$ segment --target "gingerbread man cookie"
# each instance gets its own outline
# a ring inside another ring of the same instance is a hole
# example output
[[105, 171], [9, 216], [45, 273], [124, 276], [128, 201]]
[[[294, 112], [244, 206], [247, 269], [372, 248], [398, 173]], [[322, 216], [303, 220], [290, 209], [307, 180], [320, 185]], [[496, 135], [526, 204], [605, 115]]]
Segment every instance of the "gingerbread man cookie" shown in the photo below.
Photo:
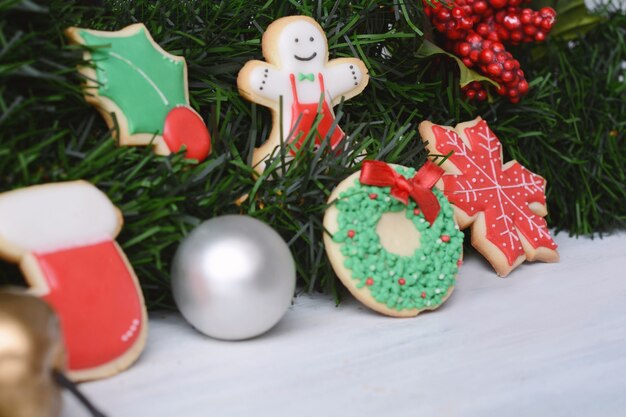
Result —
[[551, 236], [544, 218], [547, 214], [545, 191], [546, 181], [513, 160], [502, 164], [502, 144], [484, 121], [479, 117], [472, 121], [459, 124], [455, 127], [441, 126], [425, 121], [420, 124], [419, 131], [432, 155], [450, 155], [442, 165], [446, 172], [437, 186], [442, 190], [454, 207], [456, 219], [462, 229], [472, 226], [472, 245], [492, 264], [498, 275], [504, 277], [525, 260], [534, 261], [557, 262], [559, 258], [556, 245]]
[[0, 257], [12, 262], [18, 263], [33, 293], [48, 302], [58, 314], [68, 355], [69, 376], [75, 380], [97, 379], [112, 375], [130, 366], [142, 351], [147, 335], [147, 316], [142, 293], [136, 276], [124, 253], [114, 240], [122, 227], [122, 217], [120, 212], [101, 191], [86, 181], [77, 181], [33, 186], [0, 194]]
[[341, 182], [331, 194], [324, 220], [325, 233], [324, 237], [325, 249], [334, 270], [341, 281], [358, 300], [375, 311], [394, 317], [412, 317], [423, 311], [436, 309], [447, 300], [453, 291], [459, 266], [462, 262], [462, 248], [463, 236], [454, 220], [453, 209], [440, 191], [432, 188], [444, 172], [432, 162], [427, 162], [417, 173], [414, 169], [375, 161], [365, 161], [361, 170]]
[[66, 29], [66, 35], [72, 42], [89, 47], [84, 53], [85, 60], [92, 61], [93, 65], [80, 66], [79, 70], [85, 79], [85, 99], [99, 110], [109, 127], [117, 133], [120, 146], [152, 145], [155, 154], [164, 155], [179, 151], [185, 145], [187, 158], [203, 161], [211, 151], [210, 136], [202, 118], [189, 105], [186, 62], [184, 58], [167, 53], [152, 38], [149, 32], [143, 24], [137, 23], [118, 31], [101, 31], [72, 27]]
[[253, 166], [259, 173], [265, 169], [263, 163], [281, 144], [281, 140], [292, 145], [291, 153], [300, 148], [316, 122], [315, 143], [318, 145], [328, 136], [331, 149], [337, 149], [345, 134], [336, 123], [333, 109], [342, 99], [346, 100], [360, 93], [367, 85], [369, 78], [366, 67], [361, 60], [354, 58], [340, 58], [329, 61], [329, 55], [327, 39], [320, 25], [310, 17], [300, 16], [291, 16], [279, 19], [270, 24], [262, 38], [262, 49], [266, 62], [256, 60], [247, 62], [238, 75], [237, 83], [241, 95], [248, 100], [270, 108], [273, 116], [273, 125], [268, 140], [253, 152]]

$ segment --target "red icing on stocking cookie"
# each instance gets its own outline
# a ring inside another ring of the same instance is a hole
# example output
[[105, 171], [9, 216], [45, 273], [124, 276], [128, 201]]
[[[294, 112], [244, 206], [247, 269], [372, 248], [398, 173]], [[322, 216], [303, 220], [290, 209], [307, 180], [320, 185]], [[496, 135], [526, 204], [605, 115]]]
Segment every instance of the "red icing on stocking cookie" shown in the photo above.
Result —
[[121, 256], [120, 250], [114, 241], [109, 240], [98, 244], [41, 254], [34, 254], [43, 276], [51, 291], [42, 297], [56, 310], [62, 321], [65, 342], [68, 352], [68, 366], [70, 370], [77, 370], [94, 368], [113, 361], [135, 343], [141, 333], [142, 321], [142, 304], [136, 293], [136, 289], [125, 258]]
[[87, 182], [79, 181], [29, 187], [0, 195], [0, 256], [19, 264], [33, 292], [48, 302], [59, 315], [68, 357], [69, 375], [76, 380], [95, 379], [110, 376], [128, 367], [139, 355], [144, 346], [147, 333], [146, 311], [137, 279], [124, 254], [114, 240], [122, 225], [121, 215], [104, 194]]
[[453, 128], [425, 122], [420, 124], [420, 132], [431, 154], [452, 154], [441, 166], [447, 171], [439, 184], [445, 195], [454, 206], [457, 220], [462, 229], [472, 225], [472, 243], [492, 264], [499, 275], [504, 276], [525, 260], [558, 261], [557, 247], [550, 234], [543, 216], [547, 215], [545, 193], [545, 180], [514, 161], [502, 164], [502, 148], [498, 139], [481, 118], [460, 124]]

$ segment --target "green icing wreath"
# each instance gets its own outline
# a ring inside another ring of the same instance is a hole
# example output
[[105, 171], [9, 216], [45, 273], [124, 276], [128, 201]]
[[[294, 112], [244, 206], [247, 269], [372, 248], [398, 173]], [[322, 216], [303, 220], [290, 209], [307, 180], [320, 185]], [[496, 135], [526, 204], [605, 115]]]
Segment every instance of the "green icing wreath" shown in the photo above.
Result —
[[[335, 204], [339, 212], [337, 220], [339, 229], [333, 236], [333, 241], [340, 244], [341, 252], [345, 258], [344, 266], [351, 271], [352, 279], [357, 280], [357, 288], [367, 287], [375, 300], [394, 310], [435, 308], [442, 303], [450, 290], [454, 286], [462, 252], [463, 234], [453, 220], [453, 209], [443, 194], [437, 189], [432, 190], [440, 204], [440, 211], [432, 226], [427, 222], [415, 202], [410, 198], [408, 207], [390, 195], [390, 187], [381, 187], [362, 185], [357, 178], [353, 186], [341, 193]], [[384, 213], [405, 211], [406, 218], [410, 220], [421, 235], [420, 247], [415, 250], [412, 256], [403, 256], [389, 252], [383, 247], [375, 228]], [[413, 177], [415, 170], [411, 168], [395, 167], [397, 172], [407, 178]]]

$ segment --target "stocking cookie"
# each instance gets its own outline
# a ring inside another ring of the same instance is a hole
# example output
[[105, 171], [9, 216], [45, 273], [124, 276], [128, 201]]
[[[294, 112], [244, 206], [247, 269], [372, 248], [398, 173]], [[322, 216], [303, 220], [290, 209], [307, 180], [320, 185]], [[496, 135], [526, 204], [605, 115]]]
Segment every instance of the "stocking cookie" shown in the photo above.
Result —
[[393, 317], [412, 317], [423, 311], [437, 309], [451, 294], [455, 284], [457, 272], [461, 263], [463, 235], [454, 221], [453, 209], [439, 190], [432, 188], [444, 172], [435, 164], [428, 162], [416, 173], [414, 169], [372, 161], [365, 161], [361, 170], [342, 181], [332, 193], [324, 219], [324, 241], [327, 254], [334, 270], [341, 281], [357, 299], [373, 310]]
[[141, 290], [134, 272], [126, 257], [114, 239], [122, 227], [122, 218], [120, 212], [97, 187], [83, 181], [33, 186], [0, 194], [0, 257], [12, 262], [18, 263], [33, 293], [48, 302], [58, 314], [68, 355], [68, 374], [75, 380], [97, 379], [112, 375], [130, 366], [138, 357], [145, 343], [147, 332], [147, 315]]
[[479, 117], [472, 121], [459, 124], [454, 128], [436, 125], [427, 121], [421, 123], [419, 129], [422, 139], [427, 142], [427, 148], [433, 154], [452, 154], [442, 165], [446, 172], [438, 184], [454, 207], [456, 218], [461, 228], [472, 226], [472, 245], [487, 258], [500, 276], [506, 276], [525, 260], [534, 261], [558, 262], [559, 258], [556, 245], [551, 236], [544, 218], [547, 214], [545, 191], [546, 181], [513, 160], [502, 164], [502, 145], [483, 119]]
[[167, 53], [154, 41], [145, 26], [139, 23], [131, 25], [119, 31], [99, 31], [73, 27], [66, 29], [66, 36], [73, 42], [91, 48], [84, 53], [84, 59], [93, 62], [93, 66], [85, 66], [78, 68], [85, 80], [85, 99], [99, 110], [110, 128], [119, 133], [118, 142], [122, 146], [152, 145], [155, 153], [165, 155], [179, 151], [182, 146], [186, 146], [186, 157], [201, 161], [205, 159], [211, 150], [210, 136], [202, 119], [189, 105], [186, 62], [184, 58]]
[[[258, 172], [264, 171], [263, 161], [270, 156], [281, 143], [281, 135], [285, 143], [290, 143], [295, 149], [299, 149], [316, 122], [317, 124], [314, 138], [317, 145], [328, 136], [331, 149], [337, 149], [345, 135], [336, 123], [333, 107], [343, 99], [347, 100], [361, 92], [368, 83], [369, 77], [363, 62], [355, 58], [341, 58], [328, 61], [328, 45], [326, 37], [319, 24], [311, 18], [303, 16], [291, 16], [276, 20], [268, 27], [262, 38], [262, 51], [267, 62], [257, 61], [250, 61], [243, 67], [238, 76], [237, 82], [240, 94], [248, 100], [270, 108], [273, 116], [273, 126], [267, 141], [254, 151], [253, 165]], [[290, 154], [294, 154], [293, 147]]]

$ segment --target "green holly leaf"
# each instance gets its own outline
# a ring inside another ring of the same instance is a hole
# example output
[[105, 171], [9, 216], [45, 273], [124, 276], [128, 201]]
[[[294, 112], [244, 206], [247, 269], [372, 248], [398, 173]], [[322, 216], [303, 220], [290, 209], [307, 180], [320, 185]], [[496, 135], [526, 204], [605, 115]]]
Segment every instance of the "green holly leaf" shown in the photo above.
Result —
[[161, 135], [165, 119], [169, 111], [176, 106], [188, 105], [187, 74], [186, 64], [184, 58], [169, 54], [156, 44], [143, 24], [135, 24], [116, 32], [100, 31], [78, 28], [70, 28], [67, 32], [68, 36], [76, 42], [89, 47], [85, 57], [92, 62], [93, 68], [81, 71], [88, 80], [86, 93], [95, 95], [87, 98], [103, 110], [114, 114], [120, 127], [120, 138], [123, 139], [126, 132], [130, 138], [126, 144], [138, 144], [139, 140], [133, 140], [133, 135]]
[[557, 19], [551, 33], [552, 37], [565, 40], [569, 40], [577, 38], [589, 31], [603, 19], [600, 15], [591, 13], [586, 6], [584, 0], [565, 0], [567, 1], [557, 3], [556, 7], [557, 15]]
[[455, 60], [458, 65], [460, 75], [459, 82], [461, 87], [464, 87], [474, 81], [487, 82], [498, 88], [499, 84], [489, 78], [484, 76], [469, 68], [456, 56], [444, 50], [427, 40], [425, 40], [417, 52], [417, 57], [426, 58], [434, 55], [441, 54], [445, 55]]

